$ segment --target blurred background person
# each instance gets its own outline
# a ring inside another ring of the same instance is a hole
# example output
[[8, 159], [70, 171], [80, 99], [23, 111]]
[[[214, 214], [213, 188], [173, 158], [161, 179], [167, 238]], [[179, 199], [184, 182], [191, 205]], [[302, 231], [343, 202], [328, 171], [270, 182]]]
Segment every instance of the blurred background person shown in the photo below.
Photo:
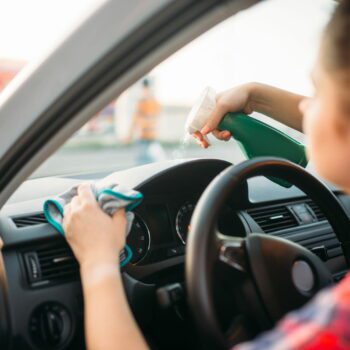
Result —
[[153, 93], [150, 79], [146, 78], [142, 81], [142, 88], [139, 99], [136, 104], [135, 112], [133, 116], [128, 135], [125, 141], [129, 143], [134, 139], [136, 140], [135, 144], [136, 152], [136, 161], [137, 165], [141, 165], [157, 161], [165, 160], [166, 156], [165, 153], [157, 139], [157, 134], [160, 111], [160, 105]]

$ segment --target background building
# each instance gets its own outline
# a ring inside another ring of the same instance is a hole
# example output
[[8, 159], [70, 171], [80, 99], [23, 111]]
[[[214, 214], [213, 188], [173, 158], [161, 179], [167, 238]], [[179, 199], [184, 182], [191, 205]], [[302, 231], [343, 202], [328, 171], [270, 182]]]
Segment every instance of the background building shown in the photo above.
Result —
[[0, 57], [0, 93], [15, 76], [20, 70], [24, 67], [25, 63], [24, 61], [13, 60], [9, 59], [1, 59]]

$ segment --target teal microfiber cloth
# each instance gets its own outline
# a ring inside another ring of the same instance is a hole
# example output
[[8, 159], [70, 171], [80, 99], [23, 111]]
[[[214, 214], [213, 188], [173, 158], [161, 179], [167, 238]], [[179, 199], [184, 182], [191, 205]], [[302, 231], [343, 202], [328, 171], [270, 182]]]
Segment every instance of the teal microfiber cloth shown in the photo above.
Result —
[[[134, 215], [131, 211], [141, 203], [143, 196], [140, 192], [130, 189], [128, 189], [117, 184], [106, 185], [104, 181], [92, 183], [91, 188], [101, 209], [107, 214], [111, 216], [120, 208], [125, 208], [127, 223], [127, 234], [129, 234], [134, 217]], [[46, 200], [44, 204], [44, 214], [49, 224], [55, 228], [58, 232], [64, 236], [64, 231], [62, 226], [64, 211], [64, 206], [70, 202], [73, 197], [77, 195], [77, 190], [78, 186], [74, 186], [65, 192], [51, 199]], [[132, 258], [132, 249], [126, 244], [124, 248], [120, 253], [120, 265], [125, 266]]]

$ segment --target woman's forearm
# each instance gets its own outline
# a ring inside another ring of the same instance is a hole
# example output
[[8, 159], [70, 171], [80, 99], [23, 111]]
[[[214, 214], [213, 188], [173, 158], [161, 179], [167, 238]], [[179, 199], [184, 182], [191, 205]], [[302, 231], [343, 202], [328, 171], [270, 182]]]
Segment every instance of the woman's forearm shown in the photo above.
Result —
[[306, 97], [277, 88], [268, 85], [257, 83], [251, 83], [249, 87], [249, 104], [252, 110], [268, 116], [278, 121], [299, 131], [302, 131], [302, 115], [299, 109], [299, 102]]
[[115, 265], [110, 265], [81, 268], [81, 277], [84, 297], [85, 327], [86, 341], [87, 349], [92, 350], [102, 350], [135, 349], [139, 350], [148, 349], [140, 330], [134, 319], [130, 309], [125, 295], [119, 268], [116, 263]]

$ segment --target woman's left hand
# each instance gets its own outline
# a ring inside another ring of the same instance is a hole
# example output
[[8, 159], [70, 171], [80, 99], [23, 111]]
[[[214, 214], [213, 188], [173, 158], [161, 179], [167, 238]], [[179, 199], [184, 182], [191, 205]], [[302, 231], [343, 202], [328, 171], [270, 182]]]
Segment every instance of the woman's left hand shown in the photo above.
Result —
[[78, 195], [73, 198], [70, 203], [65, 206], [64, 213], [63, 227], [65, 232], [65, 236], [71, 248], [81, 267], [100, 264], [118, 264], [119, 258], [119, 254], [125, 244], [126, 229], [127, 223], [124, 209], [118, 210], [112, 218], [102, 211], [97, 202], [89, 184], [81, 184], [78, 189]]

